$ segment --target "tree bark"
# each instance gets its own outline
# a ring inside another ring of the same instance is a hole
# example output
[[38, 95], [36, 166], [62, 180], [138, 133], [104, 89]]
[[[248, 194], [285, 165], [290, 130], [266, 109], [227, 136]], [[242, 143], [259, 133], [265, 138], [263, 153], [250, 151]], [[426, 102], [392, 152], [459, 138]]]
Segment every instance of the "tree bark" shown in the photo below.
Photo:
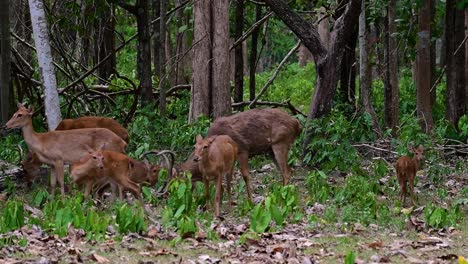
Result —
[[[160, 20], [157, 20], [153, 25], [153, 55], [153, 63], [154, 71], [157, 77], [159, 82], [161, 78], [160, 71], [160, 55], [159, 53], [161, 49], [160, 46], [161, 41], [160, 40]], [[152, 0], [152, 2], [153, 20], [158, 18], [160, 15], [160, 0]]]
[[[281, 0], [265, 0], [265, 2], [286, 25], [303, 41], [305, 46], [312, 52], [316, 65], [317, 81], [308, 114], [308, 121], [325, 116], [331, 111], [332, 101], [336, 88], [340, 74], [340, 68], [336, 66], [341, 64], [342, 55], [347, 41], [353, 34], [353, 27], [357, 24], [361, 6], [361, 0], [350, 0], [343, 14], [335, 21], [334, 30], [331, 35], [330, 49], [328, 51], [323, 44], [316, 28], [305, 21], [298, 15], [285, 3]], [[309, 143], [311, 139], [311, 135], [306, 131], [305, 139], [303, 145], [304, 155]]]
[[[186, 51], [186, 43], [187, 39], [186, 35], [186, 30], [180, 31], [181, 27], [184, 25], [185, 19], [184, 14], [182, 9], [176, 10], [176, 23], [177, 27], [176, 38], [176, 61], [175, 65], [176, 69], [176, 80], [175, 84], [177, 85], [186, 84], [185, 75], [185, 65], [184, 63], [185, 59], [183, 56]], [[183, 2], [180, 0], [175, 0], [175, 5], [180, 6]]]
[[0, 3], [0, 125], [5, 124], [9, 119], [11, 115], [11, 93], [10, 68], [11, 58], [10, 35], [10, 23], [9, 0], [2, 0]]
[[212, 10], [213, 18], [212, 22], [213, 32], [213, 52], [212, 83], [212, 96], [213, 118], [216, 118], [227, 115], [231, 113], [231, 103], [229, 79], [229, 69], [230, 65], [229, 60], [229, 0], [216, 0], [212, 2]]
[[50, 45], [46, 19], [42, 0], [29, 0], [29, 4], [35, 44], [37, 53], [40, 71], [44, 87], [45, 105], [45, 113], [49, 130], [54, 130], [60, 122], [61, 118], [59, 100], [56, 84], [56, 80], [55, 73], [52, 62], [52, 55]]
[[384, 84], [385, 88], [384, 97], [384, 105], [385, 126], [391, 128], [395, 134], [398, 124], [398, 74], [398, 54], [396, 36], [396, 27], [395, 23], [396, 15], [396, 0], [390, 0], [387, 11], [386, 25], [387, 29], [385, 33], [385, 57], [386, 63], [384, 63], [385, 70], [385, 79]]
[[193, 70], [192, 79], [192, 86], [189, 118], [189, 122], [193, 122], [203, 115], [209, 116], [210, 112], [210, 97], [211, 99], [210, 82], [211, 62], [210, 60], [211, 56], [210, 52], [211, 46], [211, 5], [210, 7], [211, 0], [199, 0], [194, 2], [193, 6], [194, 18], [194, 35], [193, 44], [194, 42], [192, 65]]
[[[235, 48], [235, 56], [234, 61], [235, 65], [234, 82], [235, 83], [234, 102], [239, 102], [243, 101], [243, 88], [244, 84], [243, 80], [244, 74], [243, 63], [244, 65], [243, 52], [243, 45], [237, 45]], [[236, 0], [235, 27], [235, 38], [236, 40], [242, 37], [243, 32], [244, 18], [244, 0]]]
[[[111, 2], [104, 12], [105, 16], [99, 19], [99, 31], [101, 32], [102, 38], [97, 39], [98, 43], [97, 58], [96, 64], [100, 62], [104, 58], [110, 54], [111, 56], [102, 66], [98, 68], [98, 76], [106, 81], [115, 71], [116, 60], [115, 51], [115, 37], [114, 33], [115, 27], [115, 21], [114, 6]], [[99, 80], [100, 84], [105, 84], [100, 80]]]
[[[250, 101], [253, 101], [255, 97], [256, 87], [256, 79], [255, 77], [257, 65], [257, 55], [258, 43], [258, 39], [260, 28], [256, 28], [252, 31], [251, 48], [249, 60], [249, 97]], [[256, 21], [260, 20], [262, 16], [262, 12], [261, 7], [262, 6], [258, 5], [256, 7]]]
[[431, 76], [432, 76], [430, 64], [430, 50], [431, 28], [430, 11], [431, 1], [421, 1], [422, 4], [419, 10], [418, 41], [417, 47], [418, 52], [416, 57], [417, 71], [417, 114], [422, 128], [427, 134], [433, 129], [433, 122], [431, 104], [430, 87], [431, 89]]
[[351, 30], [355, 32], [351, 38], [349, 38], [344, 51], [341, 66], [340, 89], [339, 89], [341, 94], [340, 97], [341, 100], [349, 105], [353, 108], [355, 104], [355, 95], [356, 87], [355, 83], [356, 75], [356, 56], [355, 51], [357, 42], [358, 34], [358, 25], [356, 28]]
[[360, 69], [360, 90], [362, 103], [366, 112], [371, 116], [373, 128], [379, 138], [382, 136], [382, 133], [379, 126], [374, 108], [372, 104], [371, 88], [372, 78], [369, 61], [369, 53], [372, 49], [369, 42], [368, 31], [366, 25], [366, 15], [365, 0], [362, 0], [361, 13], [359, 17], [359, 41], [360, 63], [359, 61]]
[[446, 108], [446, 117], [453, 125], [457, 127], [459, 118], [465, 113], [466, 101], [465, 72], [464, 66], [465, 62], [465, 50], [461, 47], [457, 51], [457, 49], [463, 42], [465, 32], [464, 29], [465, 18], [464, 17], [465, 11], [456, 8], [456, 1], [452, 0], [446, 0], [446, 59], [447, 69], [446, 67], [447, 81]]
[[167, 81], [166, 72], [166, 20], [167, 4], [167, 0], [161, 0], [160, 5], [160, 41], [159, 64], [160, 62], [159, 71], [160, 69], [159, 75], [160, 79], [159, 80], [159, 88], [160, 92], [159, 97], [159, 105], [160, 115], [164, 117], [166, 114], [166, 85]]

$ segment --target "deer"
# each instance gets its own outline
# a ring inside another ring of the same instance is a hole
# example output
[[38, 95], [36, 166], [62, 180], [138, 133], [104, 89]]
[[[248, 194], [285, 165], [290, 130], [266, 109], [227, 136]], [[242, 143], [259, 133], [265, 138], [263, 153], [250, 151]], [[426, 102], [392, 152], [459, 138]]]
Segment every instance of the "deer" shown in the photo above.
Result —
[[[231, 116], [217, 118], [211, 125], [206, 137], [210, 137], [218, 135], [229, 135], [238, 147], [237, 158], [242, 176], [246, 184], [247, 196], [252, 202], [252, 193], [250, 183], [249, 167], [248, 163], [249, 157], [261, 154], [272, 154], [274, 162], [281, 173], [283, 180], [283, 185], [287, 185], [291, 177], [291, 170], [288, 164], [288, 153], [294, 141], [301, 132], [301, 126], [299, 121], [280, 109], [267, 108], [265, 109], [253, 109], [238, 113]], [[199, 168], [193, 160], [193, 152], [186, 161], [177, 167], [173, 175], [179, 173], [184, 170], [189, 170], [193, 176], [192, 180], [201, 180]]]
[[411, 200], [411, 206], [415, 205], [414, 204], [414, 179], [416, 174], [420, 167], [420, 162], [423, 157], [423, 149], [424, 151], [422, 144], [415, 148], [409, 144], [408, 148], [410, 152], [414, 153], [414, 156], [412, 158], [407, 156], [400, 157], [396, 162], [395, 166], [397, 177], [400, 187], [400, 199], [404, 206], [405, 202], [407, 189], [407, 184], [410, 192]]
[[[106, 117], [90, 116], [86, 116], [75, 119], [65, 119], [60, 122], [55, 130], [67, 130], [85, 128], [106, 128], [110, 130], [123, 139], [128, 145], [129, 141], [128, 131], [116, 121], [114, 119]], [[34, 153], [28, 152], [25, 160], [21, 161], [21, 165], [26, 173], [26, 179], [29, 185], [39, 173], [39, 169], [42, 164], [39, 160]]]
[[228, 135], [223, 135], [208, 137], [204, 139], [201, 135], [197, 135], [193, 159], [198, 165], [202, 175], [202, 180], [204, 184], [207, 209], [210, 200], [209, 183], [211, 181], [215, 181], [215, 187], [214, 212], [215, 216], [219, 218], [223, 192], [222, 181], [223, 177], [226, 176], [226, 185], [228, 193], [229, 207], [232, 205], [231, 194], [231, 184], [235, 161], [237, 157], [238, 148], [236, 143]]
[[52, 167], [51, 180], [51, 194], [54, 195], [57, 180], [60, 186], [61, 194], [65, 195], [64, 182], [64, 165], [77, 162], [89, 152], [85, 146], [86, 145], [93, 148], [98, 148], [101, 144], [106, 144], [106, 149], [113, 150], [119, 152], [124, 152], [127, 143], [110, 130], [103, 128], [89, 128], [39, 133], [35, 132], [32, 123], [33, 107], [26, 108], [23, 104], [18, 103], [18, 109], [6, 124], [7, 129], [12, 129], [21, 128], [23, 137], [30, 151], [35, 154], [40, 162], [48, 165]]
[[74, 119], [63, 119], [55, 129], [56, 130], [68, 130], [84, 128], [106, 128], [110, 130], [120, 137], [128, 144], [129, 142], [129, 138], [128, 131], [121, 125], [113, 119], [108, 117], [92, 116], [85, 116]]

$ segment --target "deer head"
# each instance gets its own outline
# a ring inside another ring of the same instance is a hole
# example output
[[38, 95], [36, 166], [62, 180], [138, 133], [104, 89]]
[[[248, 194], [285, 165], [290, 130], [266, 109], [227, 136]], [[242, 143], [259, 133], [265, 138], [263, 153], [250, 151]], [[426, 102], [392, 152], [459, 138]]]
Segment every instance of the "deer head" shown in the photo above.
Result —
[[33, 113], [33, 109], [31, 105], [29, 108], [24, 107], [24, 105], [18, 102], [17, 107], [18, 105], [18, 110], [14, 113], [11, 119], [6, 123], [6, 127], [9, 129], [21, 128], [27, 125]]
[[202, 139], [204, 138], [200, 135], [197, 135], [196, 140], [195, 149], [193, 159], [196, 162], [202, 160], [203, 156], [207, 154], [210, 146], [214, 141], [216, 138], [216, 136], [213, 136], [206, 139]]

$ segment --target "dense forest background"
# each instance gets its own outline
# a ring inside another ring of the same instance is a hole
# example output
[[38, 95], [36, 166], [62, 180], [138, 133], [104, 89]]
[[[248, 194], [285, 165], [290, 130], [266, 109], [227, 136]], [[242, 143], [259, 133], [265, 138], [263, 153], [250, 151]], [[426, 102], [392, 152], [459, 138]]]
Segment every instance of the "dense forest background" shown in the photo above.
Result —
[[[468, 0], [230, 0], [62, 0], [0, 0], [0, 126], [4, 125], [16, 110], [16, 101], [34, 106], [34, 126], [37, 131], [54, 130], [61, 119], [92, 115], [112, 117], [128, 128], [131, 140], [127, 150], [128, 155], [135, 158], [152, 149], [170, 149], [176, 151], [178, 162], [185, 160], [192, 150], [197, 134], [205, 135], [211, 122], [216, 118], [253, 108], [280, 107], [301, 121], [303, 130], [289, 154], [289, 164], [296, 168], [296, 180], [306, 183], [282, 187], [275, 184], [265, 188], [271, 176], [269, 159], [255, 158], [250, 165], [259, 176], [257, 184], [263, 192], [257, 196], [272, 198], [281, 208], [285, 222], [299, 223], [328, 232], [362, 232], [353, 224], [378, 225], [386, 229], [380, 240], [387, 244], [388, 233], [404, 230], [410, 221], [413, 231], [448, 230], [455, 226], [462, 231], [451, 252], [460, 256], [467, 230], [466, 222], [468, 133]], [[81, 205], [82, 197], [71, 195], [66, 202], [44, 201], [48, 195], [44, 185], [35, 186], [35, 192], [18, 195], [2, 208], [3, 217], [24, 202], [45, 211], [45, 216], [36, 224], [61, 236], [67, 236], [67, 222], [82, 223], [89, 239], [103, 239], [107, 225], [128, 219], [128, 229], [118, 230], [121, 234], [146, 231], [148, 222], [159, 221], [179, 232], [179, 239], [187, 233], [203, 230], [207, 233], [203, 239], [226, 238], [208, 216], [195, 213], [202, 201], [193, 194], [202, 193], [199, 187], [190, 192], [184, 182], [177, 182], [167, 203], [153, 197], [149, 188], [143, 190], [146, 203], [164, 207], [148, 219], [136, 208], [119, 204], [102, 212], [89, 205]], [[399, 193], [393, 165], [399, 156], [408, 154], [408, 144], [425, 146], [425, 164], [418, 186], [421, 208], [415, 212], [401, 210], [402, 204], [394, 205]], [[251, 239], [266, 242], [256, 235], [283, 226], [263, 201], [254, 206], [239, 197], [235, 217], [249, 219], [251, 233], [233, 234], [240, 243], [249, 245]], [[22, 135], [0, 128], [0, 166], [18, 164], [26, 149]], [[70, 210], [88, 210], [104, 224], [92, 227], [87, 221], [67, 220], [58, 211], [63, 205]], [[16, 193], [16, 186], [1, 176], [0, 182], [9, 195]], [[23, 226], [12, 220], [15, 224], [0, 226], [0, 231], [5, 232]], [[345, 256], [354, 259], [355, 242], [343, 248], [351, 251]], [[344, 255], [325, 255], [321, 252], [316, 259], [340, 258]], [[241, 184], [237, 191], [242, 197], [246, 187]], [[297, 235], [303, 227], [294, 226], [292, 233]], [[11, 243], [0, 237], [0, 245]], [[280, 199], [293, 196], [291, 203]], [[183, 204], [183, 213], [177, 213]]]

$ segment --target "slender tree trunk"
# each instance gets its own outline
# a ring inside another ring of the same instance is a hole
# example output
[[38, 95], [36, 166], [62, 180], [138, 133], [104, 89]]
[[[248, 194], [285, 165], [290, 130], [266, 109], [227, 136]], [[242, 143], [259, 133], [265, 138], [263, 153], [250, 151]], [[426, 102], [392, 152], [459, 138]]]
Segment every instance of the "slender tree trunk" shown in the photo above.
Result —
[[212, 96], [213, 118], [216, 118], [231, 114], [231, 103], [229, 79], [229, 65], [230, 67], [229, 58], [229, 0], [216, 0], [212, 2], [212, 10], [213, 18], [212, 22], [213, 30], [213, 55], [212, 80]]
[[385, 88], [385, 108], [385, 125], [390, 128], [395, 132], [398, 125], [398, 60], [398, 54], [396, 36], [395, 37], [396, 29], [395, 23], [396, 15], [396, 0], [390, 0], [387, 10], [386, 27], [387, 29], [385, 33], [385, 58], [386, 63], [384, 63], [385, 71], [385, 82], [384, 80]]
[[166, 64], [166, 20], [167, 4], [167, 0], [161, 0], [160, 5], [160, 41], [159, 64], [160, 62], [159, 70], [160, 70], [159, 74], [160, 78], [159, 87], [160, 92], [159, 97], [159, 108], [161, 117], [166, 115], [166, 85], [167, 81], [166, 72], [167, 68], [165, 64]]
[[[185, 19], [183, 11], [184, 10], [180, 9], [176, 11], [177, 28], [176, 37], [176, 53], [175, 57], [176, 61], [175, 65], [176, 71], [176, 80], [175, 85], [186, 84], [184, 71], [185, 69], [183, 54], [185, 51], [186, 35], [186, 30], [180, 30], [184, 24]], [[178, 6], [182, 4], [182, 0], [175, 0], [175, 5]]]
[[114, 37], [115, 24], [114, 5], [109, 3], [109, 6], [105, 8], [105, 16], [99, 19], [99, 31], [102, 32], [102, 38], [98, 39], [98, 54], [96, 64], [100, 62], [104, 58], [110, 54], [111, 56], [102, 66], [98, 68], [98, 76], [103, 79], [107, 80], [115, 71], [116, 60], [115, 51], [115, 35]]
[[[251, 46], [251, 50], [249, 60], [249, 97], [250, 101], [253, 101], [255, 97], [256, 83], [256, 79], [255, 77], [257, 65], [257, 58], [258, 38], [260, 29], [258, 28], [257, 28], [252, 31]], [[260, 21], [262, 13], [261, 6], [257, 4], [256, 9], [256, 21]]]
[[[465, 44], [465, 99], [465, 112], [468, 107], [468, 65], [468, 41], [466, 41]], [[465, 37], [468, 36], [468, 8], [465, 8], [465, 31]]]
[[366, 25], [366, 15], [365, 0], [362, 0], [361, 11], [359, 18], [359, 34], [360, 70], [360, 90], [362, 103], [366, 112], [371, 116], [373, 128], [377, 135], [381, 138], [382, 134], [377, 119], [376, 114], [374, 108], [372, 104], [371, 87], [372, 79], [372, 75], [369, 62], [369, 53], [372, 49], [369, 42], [368, 31]]
[[0, 3], [0, 125], [5, 124], [9, 120], [11, 113], [11, 93], [10, 68], [11, 58], [10, 35], [10, 23], [9, 0], [1, 0]]
[[465, 50], [462, 46], [457, 50], [464, 38], [465, 30], [464, 32], [465, 11], [456, 8], [456, 1], [452, 0], [446, 0], [446, 63], [447, 83], [446, 106], [446, 117], [453, 125], [457, 126], [459, 118], [465, 113], [466, 105], [466, 79], [464, 66], [465, 62]]
[[[235, 48], [235, 56], [234, 60], [235, 64], [235, 76], [234, 80], [235, 86], [234, 98], [234, 102], [239, 102], [243, 101], [243, 91], [244, 81], [243, 83], [244, 72], [243, 65], [244, 67], [243, 50], [243, 45], [237, 45]], [[242, 37], [243, 32], [244, 18], [244, 0], [236, 0], [235, 31], [235, 38], [236, 40]]]
[[210, 112], [210, 100], [211, 96], [210, 89], [210, 80], [211, 56], [210, 52], [211, 46], [211, 11], [210, 0], [199, 0], [194, 2], [193, 6], [194, 18], [194, 35], [193, 44], [194, 42], [192, 65], [193, 70], [192, 79], [192, 93], [190, 105], [189, 121], [193, 122], [203, 115], [209, 116]]
[[[160, 54], [159, 54], [161, 49], [160, 46], [161, 41], [160, 40], [160, 19], [153, 24], [153, 64], [155, 75], [157, 75], [159, 83], [161, 81], [160, 68]], [[152, 0], [153, 18], [153, 20], [158, 18], [160, 15], [160, 0]]]
[[56, 84], [56, 80], [54, 68], [52, 62], [52, 55], [50, 45], [46, 19], [42, 0], [29, 0], [30, 11], [35, 43], [38, 59], [40, 71], [44, 87], [45, 105], [45, 112], [49, 130], [54, 130], [57, 126], [61, 119], [59, 100]]
[[417, 71], [417, 113], [422, 128], [427, 134], [433, 129], [433, 122], [431, 104], [430, 87], [431, 89], [431, 76], [432, 76], [430, 64], [430, 50], [431, 28], [430, 29], [431, 20], [430, 11], [431, 1], [421, 1], [422, 4], [419, 10], [419, 20], [418, 41], [417, 48], [418, 52], [416, 57]]
[[[437, 73], [436, 68], [436, 40], [431, 39], [430, 48], [430, 65], [432, 74], [431, 77], [431, 92], [430, 90], [431, 98], [431, 108], [432, 110], [436, 101], [436, 88], [432, 89], [437, 77], [436, 74]], [[431, 8], [430, 12], [431, 16], [431, 21], [435, 21], [435, 13], [436, 7], [435, 9], [436, 1], [434, 0], [430, 0], [431, 2]]]
[[140, 81], [141, 93], [141, 101], [142, 105], [145, 105], [153, 100], [151, 70], [151, 40], [149, 26], [149, 16], [148, 12], [149, 8], [149, 4], [148, 0], [137, 0], [134, 7], [135, 11], [134, 15], [136, 16], [137, 24], [138, 39], [137, 56], [137, 67], [138, 77]]
[[356, 87], [355, 83], [356, 75], [356, 56], [355, 51], [357, 42], [358, 34], [358, 25], [353, 31], [355, 32], [351, 38], [349, 38], [344, 51], [343, 56], [341, 67], [340, 88], [341, 95], [340, 99], [352, 107], [354, 107], [355, 103], [355, 93]]

